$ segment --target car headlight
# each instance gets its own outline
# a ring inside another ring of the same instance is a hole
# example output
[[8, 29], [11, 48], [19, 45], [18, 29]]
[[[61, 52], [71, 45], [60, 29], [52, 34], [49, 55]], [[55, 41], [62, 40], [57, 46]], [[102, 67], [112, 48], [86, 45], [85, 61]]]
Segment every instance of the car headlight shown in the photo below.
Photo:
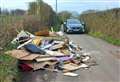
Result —
[[68, 30], [72, 30], [72, 29], [69, 25], [67, 28]]

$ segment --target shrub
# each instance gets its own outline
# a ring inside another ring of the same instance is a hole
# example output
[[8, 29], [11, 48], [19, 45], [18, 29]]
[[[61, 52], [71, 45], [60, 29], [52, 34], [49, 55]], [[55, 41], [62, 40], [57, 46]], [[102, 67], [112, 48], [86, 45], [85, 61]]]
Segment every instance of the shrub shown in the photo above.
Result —
[[117, 42], [118, 42], [119, 39], [120, 41], [120, 14], [119, 16], [120, 12], [120, 8], [116, 8], [114, 9], [113, 9], [105, 11], [100, 11], [95, 13], [91, 13], [83, 14], [80, 16], [80, 19], [85, 21], [87, 29], [88, 29], [90, 33], [96, 33], [98, 36], [100, 32], [101, 33], [103, 38], [105, 36], [112, 37], [113, 39], [117, 39], [116, 43]]

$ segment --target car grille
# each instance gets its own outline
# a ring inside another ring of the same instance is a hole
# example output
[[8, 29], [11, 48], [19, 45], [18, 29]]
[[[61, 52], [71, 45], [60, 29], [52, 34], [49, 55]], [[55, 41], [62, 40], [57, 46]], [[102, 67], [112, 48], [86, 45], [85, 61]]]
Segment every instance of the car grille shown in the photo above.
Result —
[[80, 27], [72, 27], [72, 29], [80, 29]]

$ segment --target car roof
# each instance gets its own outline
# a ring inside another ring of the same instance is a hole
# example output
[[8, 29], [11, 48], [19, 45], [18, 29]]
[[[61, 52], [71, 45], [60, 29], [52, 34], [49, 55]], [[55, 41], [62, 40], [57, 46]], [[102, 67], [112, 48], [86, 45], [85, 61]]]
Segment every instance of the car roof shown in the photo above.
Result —
[[81, 23], [80, 22], [80, 20], [76, 19], [67, 19], [66, 23], [67, 22], [73, 22], [73, 21]]

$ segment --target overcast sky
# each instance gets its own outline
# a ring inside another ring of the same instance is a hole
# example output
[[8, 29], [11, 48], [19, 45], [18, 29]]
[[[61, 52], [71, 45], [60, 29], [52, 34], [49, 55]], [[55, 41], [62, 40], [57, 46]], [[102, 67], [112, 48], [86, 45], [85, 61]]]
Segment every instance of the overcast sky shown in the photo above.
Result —
[[[120, 0], [58, 0], [58, 10], [59, 12], [65, 10], [72, 11], [70, 12], [75, 11], [81, 13], [83, 11], [90, 10], [88, 9], [102, 10], [114, 8], [118, 8], [119, 7], [120, 9]], [[0, 7], [9, 9], [9, 10], [11, 9], [15, 9], [19, 8], [17, 9], [22, 9], [26, 10], [28, 7], [28, 3], [36, 0], [0, 0]], [[55, 0], [42, 0], [52, 6], [52, 7], [55, 11]]]

